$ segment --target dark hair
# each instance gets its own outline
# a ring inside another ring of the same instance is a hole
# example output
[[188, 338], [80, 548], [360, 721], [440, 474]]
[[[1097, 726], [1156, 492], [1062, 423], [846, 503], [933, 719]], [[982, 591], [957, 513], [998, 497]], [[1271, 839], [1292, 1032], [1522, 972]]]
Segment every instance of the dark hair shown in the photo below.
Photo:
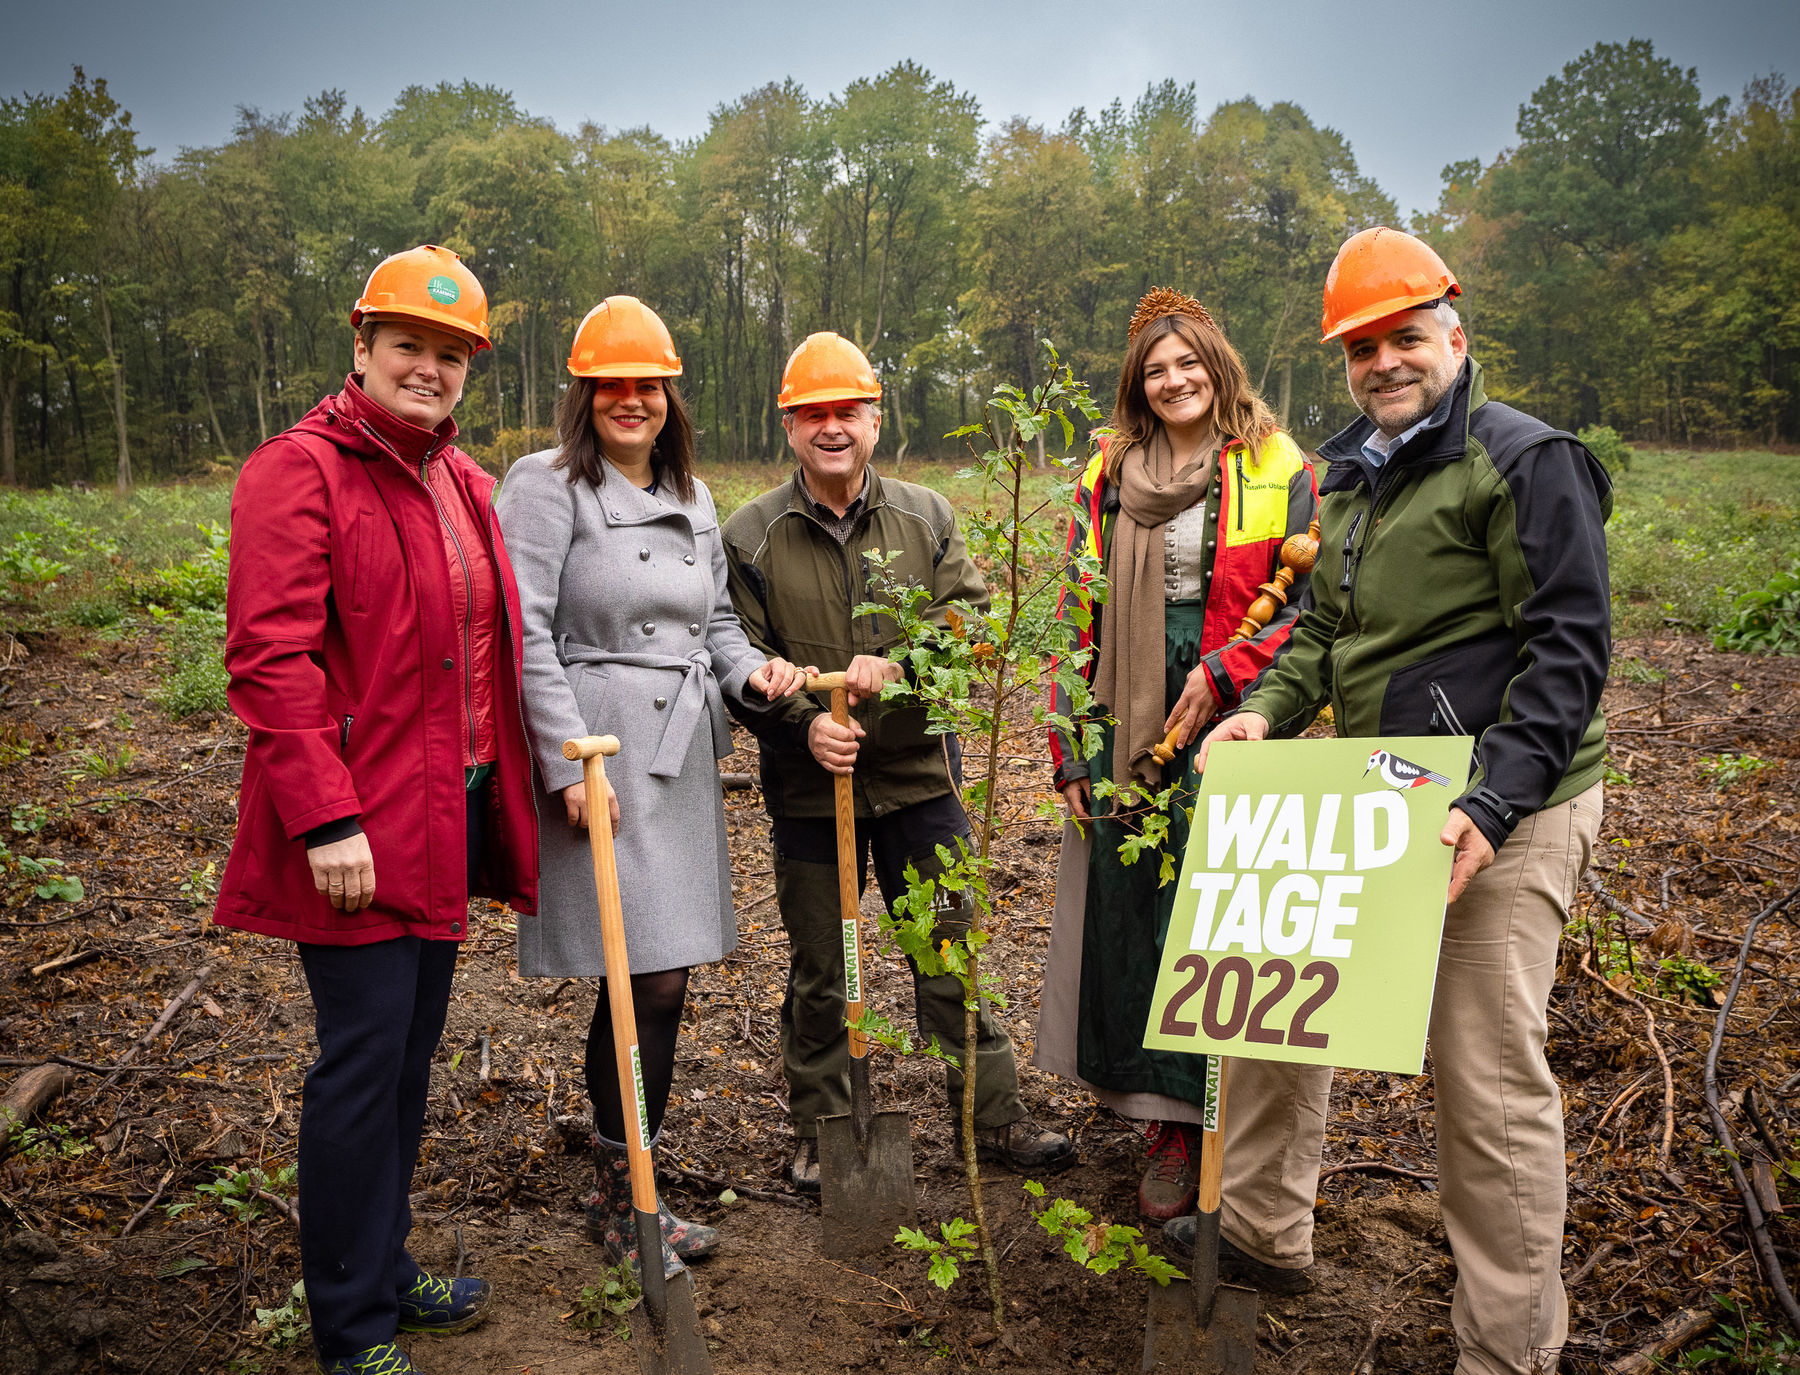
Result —
[[1248, 379], [1247, 371], [1240, 355], [1215, 324], [1182, 314], [1170, 314], [1149, 322], [1129, 344], [1121, 370], [1115, 406], [1107, 426], [1120, 442], [1108, 444], [1106, 475], [1114, 480], [1127, 447], [1144, 444], [1161, 424], [1148, 404], [1143, 378], [1146, 357], [1153, 345], [1168, 334], [1177, 334], [1194, 350], [1214, 383], [1212, 421], [1221, 439], [1241, 439], [1250, 445], [1253, 462], [1257, 447], [1279, 428], [1275, 418]]
[[[605, 465], [592, 416], [593, 401], [600, 378], [576, 377], [558, 403], [555, 420], [561, 445], [551, 468], [568, 470], [569, 483], [584, 479], [599, 488], [605, 481]], [[653, 478], [659, 485], [667, 485], [684, 504], [695, 500], [694, 471], [695, 432], [679, 390], [672, 379], [660, 379], [667, 402], [666, 419], [652, 446], [651, 463]]]

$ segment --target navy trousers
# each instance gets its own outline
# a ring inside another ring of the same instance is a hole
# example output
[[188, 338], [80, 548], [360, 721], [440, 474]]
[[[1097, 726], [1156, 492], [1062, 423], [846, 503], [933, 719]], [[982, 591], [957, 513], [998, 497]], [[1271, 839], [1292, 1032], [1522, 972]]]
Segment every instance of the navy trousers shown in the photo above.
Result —
[[[399, 1296], [414, 1283], [418, 1270], [405, 1245], [411, 1226], [409, 1195], [423, 1127], [431, 1062], [445, 1022], [458, 943], [405, 937], [357, 946], [298, 945], [315, 1012], [319, 1054], [306, 1076], [299, 1131], [298, 1174], [302, 1270], [317, 1352], [328, 1361], [395, 1339]], [[478, 790], [470, 796], [470, 875], [479, 866], [483, 836]]]

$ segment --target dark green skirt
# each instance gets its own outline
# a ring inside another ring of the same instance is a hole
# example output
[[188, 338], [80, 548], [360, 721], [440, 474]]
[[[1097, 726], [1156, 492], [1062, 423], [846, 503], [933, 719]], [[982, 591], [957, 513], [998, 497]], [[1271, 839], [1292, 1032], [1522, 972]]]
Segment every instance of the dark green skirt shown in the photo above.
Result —
[[[1131, 865], [1121, 862], [1118, 845], [1139, 826], [1135, 818], [1114, 818], [1116, 798], [1094, 798], [1083, 935], [1076, 1062], [1081, 1077], [1096, 1086], [1121, 1092], [1151, 1092], [1193, 1103], [1203, 1102], [1207, 1060], [1204, 1056], [1146, 1049], [1142, 1046], [1163, 943], [1171, 917], [1199, 779], [1192, 766], [1195, 746], [1179, 751], [1163, 771], [1163, 785], [1180, 784], [1171, 802], [1168, 847], [1178, 877], [1160, 885], [1161, 853], [1143, 852]], [[1170, 603], [1166, 609], [1166, 710], [1173, 707], [1199, 658], [1204, 602]], [[1090, 765], [1093, 779], [1108, 778], [1112, 773], [1113, 728], [1106, 724], [1101, 749]]]

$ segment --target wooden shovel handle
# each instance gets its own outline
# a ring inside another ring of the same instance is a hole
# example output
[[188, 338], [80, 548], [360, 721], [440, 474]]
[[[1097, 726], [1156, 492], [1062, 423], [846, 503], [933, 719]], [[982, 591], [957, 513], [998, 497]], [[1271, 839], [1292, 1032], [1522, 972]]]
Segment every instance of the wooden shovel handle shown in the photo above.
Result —
[[[846, 989], [846, 1018], [853, 1023], [860, 1019], [864, 1010], [859, 888], [852, 774], [833, 775], [841, 919], [845, 961]], [[815, 684], [830, 690], [832, 720], [841, 726], [849, 723], [847, 690], [844, 686], [842, 672], [809, 678], [809, 687]], [[853, 1026], [849, 1030], [849, 1050], [853, 1059], [862, 1059], [868, 1055], [867, 1035]]]
[[844, 688], [846, 675], [842, 671], [814, 675], [807, 677], [805, 686], [808, 691], [836, 691]]
[[608, 821], [604, 759], [619, 752], [620, 742], [613, 736], [589, 736], [564, 742], [564, 758], [582, 761], [595, 885], [606, 971], [608, 1001], [610, 1006], [634, 1208], [654, 1215], [658, 1209], [652, 1161], [644, 1139], [647, 1128], [644, 1106], [639, 1102], [639, 1052], [627, 948], [612, 832]]
[[1220, 1062], [1217, 1107], [1217, 1131], [1203, 1131], [1199, 1166], [1197, 1211], [1215, 1213], [1220, 1210], [1222, 1199], [1222, 1173], [1223, 1135], [1230, 1061], [1222, 1056]]

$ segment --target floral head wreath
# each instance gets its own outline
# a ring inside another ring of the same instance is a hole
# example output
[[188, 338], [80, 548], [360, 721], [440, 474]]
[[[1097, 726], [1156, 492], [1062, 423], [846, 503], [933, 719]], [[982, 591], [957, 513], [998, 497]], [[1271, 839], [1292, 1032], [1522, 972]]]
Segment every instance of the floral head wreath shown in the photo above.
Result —
[[1128, 342], [1135, 339], [1141, 330], [1158, 318], [1178, 314], [1192, 317], [1216, 329], [1215, 322], [1199, 301], [1167, 287], [1156, 287], [1140, 299], [1128, 326]]

